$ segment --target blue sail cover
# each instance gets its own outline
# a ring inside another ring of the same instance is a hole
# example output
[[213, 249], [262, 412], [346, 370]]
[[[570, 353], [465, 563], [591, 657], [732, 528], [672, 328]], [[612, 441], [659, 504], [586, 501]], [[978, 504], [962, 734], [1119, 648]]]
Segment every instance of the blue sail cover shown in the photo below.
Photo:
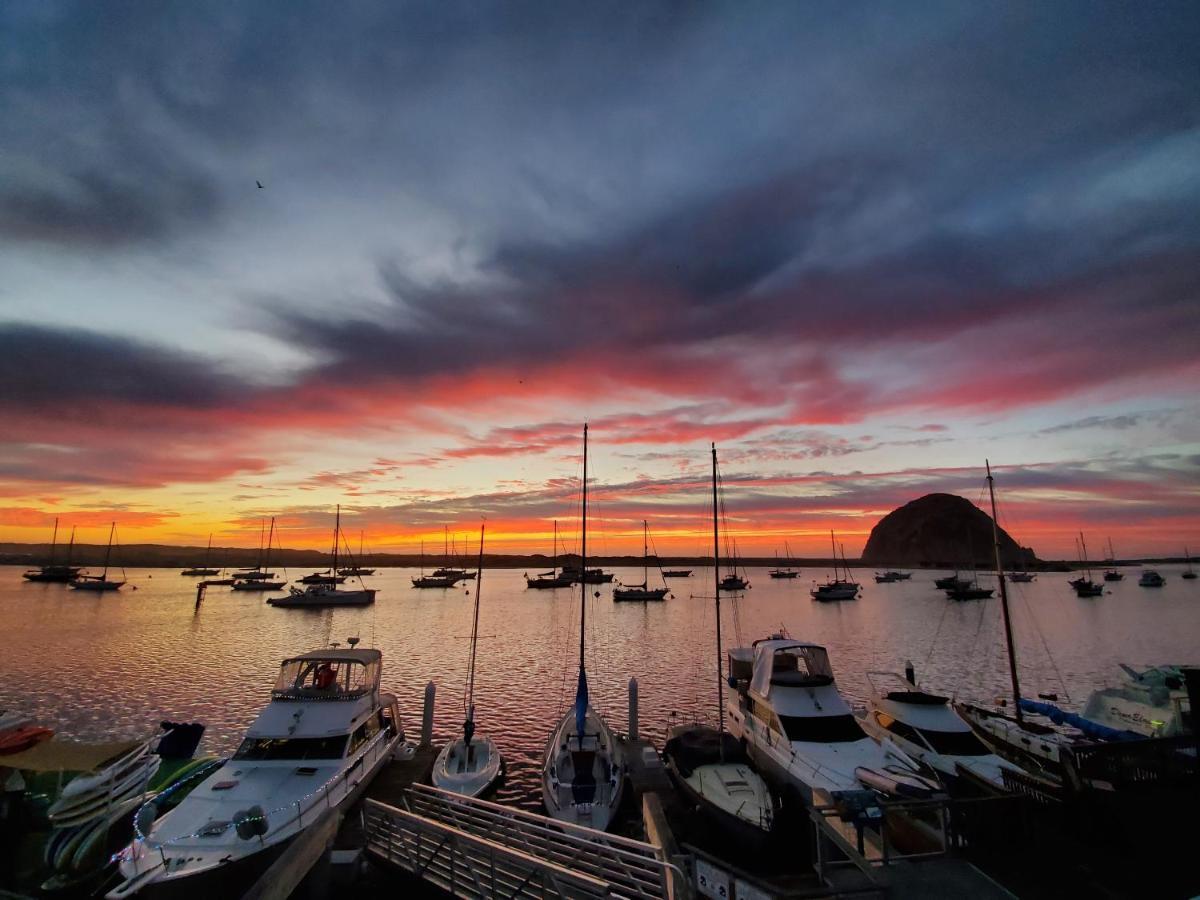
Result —
[[1131, 731], [1113, 728], [1084, 718], [1076, 714], [1067, 712], [1052, 704], [1039, 702], [1021, 698], [1020, 705], [1023, 710], [1045, 716], [1058, 725], [1066, 724], [1076, 728], [1090, 738], [1103, 741], [1118, 741], [1143, 739], [1145, 736]]
[[585, 727], [586, 712], [589, 700], [587, 680], [584, 668], [580, 666], [575, 704], [576, 726], [581, 748]]

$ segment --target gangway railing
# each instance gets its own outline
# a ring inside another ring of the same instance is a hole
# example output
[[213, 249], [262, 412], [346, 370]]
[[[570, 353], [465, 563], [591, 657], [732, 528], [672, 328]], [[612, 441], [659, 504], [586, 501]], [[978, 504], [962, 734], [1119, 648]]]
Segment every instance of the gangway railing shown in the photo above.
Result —
[[363, 823], [368, 851], [460, 897], [593, 897], [666, 898], [669, 872], [678, 868], [662, 859], [654, 845], [485, 801], [466, 798], [428, 786], [415, 785], [403, 795], [397, 807], [367, 799], [363, 807]]

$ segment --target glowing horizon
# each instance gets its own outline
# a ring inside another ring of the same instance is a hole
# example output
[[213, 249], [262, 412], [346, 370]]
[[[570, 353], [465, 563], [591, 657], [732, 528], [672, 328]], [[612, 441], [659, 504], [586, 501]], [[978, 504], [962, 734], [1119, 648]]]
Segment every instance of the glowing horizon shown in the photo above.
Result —
[[[1045, 559], [1071, 558], [1078, 531], [1126, 556], [1176, 556], [1200, 546], [1200, 97], [1188, 31], [1161, 8], [775, 8], [735, 17], [717, 7], [615, 16], [590, 8], [295, 11], [281, 37], [271, 12], [237, 5], [82, 12], [69, 2], [0, 9], [10, 48], [0, 103], [0, 418], [0, 542], [45, 543], [55, 515], [93, 544], [116, 519], [124, 543], [257, 545], [260, 519], [277, 515], [287, 547], [321, 549], [341, 502], [345, 529], [379, 551], [407, 553], [488, 521], [493, 552], [548, 552], [553, 519], [574, 534], [581, 423], [591, 422], [596, 553], [636, 554], [645, 518], [661, 551], [702, 556], [708, 543], [708, 445], [720, 449], [730, 527], [745, 556], [823, 556], [831, 527], [854, 557], [882, 514], [934, 490], [980, 500], [985, 458], [997, 471], [1003, 526]], [[155, 35], [188, 34], [184, 49]]]

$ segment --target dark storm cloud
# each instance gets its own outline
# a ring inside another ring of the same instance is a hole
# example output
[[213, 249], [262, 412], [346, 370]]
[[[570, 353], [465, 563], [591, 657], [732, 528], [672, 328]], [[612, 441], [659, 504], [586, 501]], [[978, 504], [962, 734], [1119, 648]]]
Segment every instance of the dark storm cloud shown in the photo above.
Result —
[[246, 387], [205, 361], [184, 352], [142, 343], [125, 338], [80, 330], [47, 328], [13, 323], [0, 323], [0, 407], [11, 413], [50, 413], [72, 409], [82, 416], [107, 414], [113, 406], [153, 406], [209, 409], [233, 403]]

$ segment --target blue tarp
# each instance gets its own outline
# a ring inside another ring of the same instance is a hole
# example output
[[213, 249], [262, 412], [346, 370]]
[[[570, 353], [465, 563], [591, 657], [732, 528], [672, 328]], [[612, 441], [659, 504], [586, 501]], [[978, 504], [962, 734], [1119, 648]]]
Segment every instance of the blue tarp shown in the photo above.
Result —
[[579, 673], [575, 703], [575, 711], [577, 731], [581, 748], [583, 737], [585, 733], [585, 724], [586, 712], [589, 700], [588, 693], [588, 688], [585, 670], [581, 665]]
[[1066, 724], [1076, 728], [1092, 739], [1106, 741], [1117, 741], [1142, 739], [1146, 736], [1131, 731], [1113, 728], [1084, 718], [1076, 714], [1065, 711], [1052, 704], [1025, 699], [1021, 699], [1020, 703], [1022, 710], [1046, 716], [1054, 723], [1060, 725]]

